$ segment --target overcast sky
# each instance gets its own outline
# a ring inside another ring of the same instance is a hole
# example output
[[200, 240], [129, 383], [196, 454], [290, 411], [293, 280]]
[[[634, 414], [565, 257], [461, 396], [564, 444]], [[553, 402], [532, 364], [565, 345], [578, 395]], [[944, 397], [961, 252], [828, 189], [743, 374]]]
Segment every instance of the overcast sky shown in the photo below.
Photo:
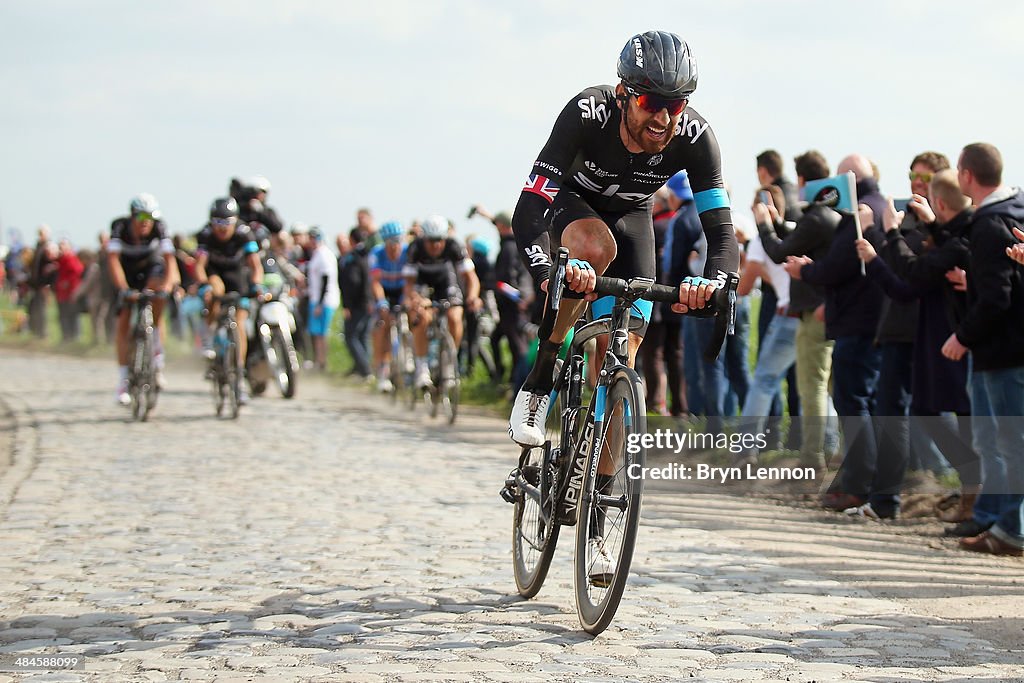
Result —
[[882, 190], [899, 197], [908, 195], [907, 167], [914, 154], [931, 148], [955, 158], [964, 143], [987, 140], [1002, 149], [1008, 184], [1023, 184], [1024, 143], [1020, 68], [1024, 61], [1024, 3], [911, 1], [901, 2], [703, 2], [648, 3], [596, 0], [576, 3], [524, 2], [244, 0], [108, 1], [0, 0], [0, 226], [30, 235], [44, 221], [82, 247], [125, 210], [132, 195], [143, 191], [156, 194], [172, 232], [195, 232], [203, 223], [211, 200], [226, 193], [229, 177], [263, 174], [274, 184], [269, 201], [286, 221], [318, 223], [330, 236], [352, 227], [356, 208], [370, 206], [379, 222], [441, 213], [457, 220], [460, 232], [491, 231], [481, 219], [465, 220], [466, 209], [478, 201], [494, 211], [511, 209], [558, 112], [584, 86], [615, 82], [616, 56], [631, 34], [652, 29], [672, 30], [688, 41], [698, 61], [701, 82], [690, 104], [710, 121], [722, 148], [725, 176], [734, 189], [734, 203], [746, 209], [755, 184], [754, 156], [768, 147], [781, 151], [792, 177], [792, 157], [816, 147], [835, 165], [847, 152], [863, 152], [880, 166]]

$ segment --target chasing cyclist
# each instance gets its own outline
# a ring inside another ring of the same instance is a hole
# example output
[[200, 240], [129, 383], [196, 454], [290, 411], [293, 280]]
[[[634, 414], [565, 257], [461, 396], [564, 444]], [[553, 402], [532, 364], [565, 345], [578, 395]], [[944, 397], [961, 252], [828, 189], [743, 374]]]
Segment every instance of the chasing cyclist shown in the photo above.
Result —
[[[429, 387], [431, 382], [427, 360], [428, 344], [427, 331], [434, 312], [428, 306], [431, 301], [447, 300], [450, 306], [447, 312], [448, 326], [456, 348], [460, 347], [463, 330], [463, 292], [459, 285], [460, 277], [465, 285], [465, 303], [472, 310], [479, 310], [482, 304], [479, 297], [480, 285], [471, 260], [464, 249], [455, 239], [448, 237], [448, 222], [443, 216], [433, 215], [423, 221], [422, 236], [409, 246], [403, 274], [405, 278], [404, 300], [409, 309], [410, 322], [412, 326], [415, 360], [414, 385], [418, 388]], [[421, 288], [427, 290], [426, 297], [420, 293]]]
[[378, 391], [389, 393], [395, 389], [390, 378], [391, 348], [391, 326], [393, 322], [391, 311], [401, 303], [405, 280], [402, 273], [406, 262], [407, 247], [403, 242], [404, 228], [398, 221], [389, 221], [380, 227], [379, 235], [385, 241], [371, 250], [369, 257], [369, 266], [372, 289], [379, 318], [373, 336], [375, 362], [378, 372]]
[[[263, 279], [263, 270], [259, 255], [259, 246], [249, 225], [239, 222], [239, 206], [234, 198], [228, 197], [215, 200], [210, 208], [208, 225], [197, 235], [196, 276], [200, 287], [199, 291], [208, 311], [206, 322], [209, 329], [203, 335], [204, 353], [212, 359], [212, 329], [216, 324], [219, 313], [219, 304], [215, 298], [234, 291], [244, 297], [254, 295]], [[240, 304], [236, 309], [236, 322], [240, 332], [237, 337], [238, 367], [244, 367], [247, 348], [247, 336], [244, 331], [248, 311]], [[248, 397], [244, 389], [239, 402], [246, 402]]]
[[[697, 65], [686, 43], [672, 33], [653, 31], [631, 37], [621, 52], [617, 70], [620, 81], [616, 86], [596, 86], [583, 90], [564, 107], [526, 182], [513, 217], [513, 227], [520, 250], [535, 280], [546, 290], [552, 251], [560, 245], [567, 247], [572, 257], [566, 273], [567, 288], [593, 301], [597, 274], [620, 278], [655, 277], [654, 235], [651, 212], [651, 195], [679, 170], [686, 168], [709, 247], [704, 278], [687, 278], [680, 286], [680, 302], [671, 308], [679, 313], [704, 307], [715, 287], [724, 285], [726, 274], [738, 269], [738, 249], [722, 175], [718, 143], [707, 122], [687, 104], [697, 85]], [[563, 301], [550, 335], [541, 342], [535, 365], [516, 398], [510, 419], [510, 437], [524, 447], [544, 444], [543, 425], [553, 381], [552, 374], [556, 355], [567, 333], [584, 310], [584, 301]], [[645, 328], [630, 334], [629, 357], [632, 365]], [[610, 314], [611, 297], [593, 302], [594, 317]], [[638, 301], [645, 323], [649, 320], [652, 304]], [[598, 357], [603, 356], [608, 339], [599, 339]]]
[[[114, 286], [120, 293], [118, 300], [119, 309], [116, 330], [116, 352], [118, 363], [118, 382], [116, 400], [124, 406], [132, 402], [128, 390], [128, 365], [131, 306], [125, 305], [124, 299], [129, 290], [148, 289], [169, 294], [178, 280], [174, 246], [160, 217], [160, 209], [152, 194], [142, 193], [130, 201], [130, 215], [113, 220], [107, 250], [109, 271]], [[163, 370], [164, 364], [162, 315], [165, 299], [155, 297], [152, 302], [154, 324], [156, 328], [154, 358], [157, 387], [164, 388]]]

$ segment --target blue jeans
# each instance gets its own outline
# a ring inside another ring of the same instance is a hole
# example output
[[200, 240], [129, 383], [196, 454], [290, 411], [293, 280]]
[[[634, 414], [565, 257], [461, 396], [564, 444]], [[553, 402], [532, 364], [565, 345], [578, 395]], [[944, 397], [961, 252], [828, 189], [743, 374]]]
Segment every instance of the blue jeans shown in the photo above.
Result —
[[703, 365], [702, 355], [704, 350], [701, 346], [697, 330], [700, 320], [686, 316], [683, 320], [684, 352], [684, 373], [686, 385], [686, 395], [689, 412], [695, 415], [704, 415], [706, 406], [704, 396]]
[[982, 525], [993, 524], [990, 532], [999, 539], [1018, 548], [1024, 548], [1024, 438], [1021, 416], [1024, 416], [1024, 367], [972, 372], [970, 381], [974, 446], [982, 460], [983, 488], [974, 508], [974, 519]]
[[898, 507], [900, 501], [899, 494], [910, 457], [910, 430], [909, 413], [911, 394], [911, 372], [913, 352], [913, 343], [889, 342], [881, 346], [881, 369], [877, 386], [876, 426], [881, 427], [876, 434], [878, 442], [877, 450], [878, 456], [869, 500], [876, 511], [887, 510]]
[[371, 365], [369, 343], [369, 339], [371, 316], [363, 309], [351, 309], [352, 313], [344, 322], [345, 342], [353, 361], [353, 372], [363, 377], [371, 376]]
[[836, 339], [833, 351], [832, 373], [834, 406], [839, 416], [846, 450], [841, 469], [835, 483], [840, 491], [866, 498], [871, 488], [877, 463], [877, 443], [872, 417], [875, 411], [875, 396], [882, 356], [871, 335], [844, 336]]
[[744, 296], [737, 299], [736, 317], [734, 334], [726, 338], [722, 354], [723, 366], [728, 382], [724, 396], [723, 415], [734, 416], [743, 408], [750, 385], [750, 375], [748, 370], [750, 330], [750, 297]]
[[778, 395], [782, 380], [796, 359], [796, 332], [800, 322], [798, 318], [776, 315], [772, 319], [761, 341], [759, 355], [753, 378], [742, 409], [744, 433], [759, 434], [764, 428], [774, 399]]
[[[726, 415], [726, 398], [730, 388], [730, 381], [740, 400], [744, 400], [749, 384], [744, 357], [741, 367], [737, 367], [737, 360], [727, 364], [726, 359], [731, 338], [727, 338], [722, 351], [714, 361], [708, 362], [703, 357], [704, 350], [713, 336], [716, 320], [712, 318], [694, 318], [695, 327], [702, 371], [703, 386], [704, 413], [708, 418], [708, 432], [721, 432], [723, 428], [722, 416]], [[749, 336], [749, 300], [745, 297], [738, 300], [737, 305], [736, 336], [740, 336], [740, 343], [746, 348], [743, 338], [744, 329]]]

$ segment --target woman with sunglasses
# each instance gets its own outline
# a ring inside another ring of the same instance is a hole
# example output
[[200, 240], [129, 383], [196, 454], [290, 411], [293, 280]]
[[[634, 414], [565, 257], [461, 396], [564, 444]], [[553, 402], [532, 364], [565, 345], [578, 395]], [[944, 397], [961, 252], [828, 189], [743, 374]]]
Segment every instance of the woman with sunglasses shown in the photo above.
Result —
[[[551, 262], [550, 253], [559, 246], [568, 246], [571, 259], [566, 274], [567, 287], [593, 301], [597, 274], [620, 278], [656, 277], [654, 237], [651, 211], [652, 195], [678, 171], [686, 169], [709, 248], [704, 277], [685, 279], [680, 289], [680, 302], [671, 307], [677, 314], [704, 307], [717, 284], [739, 268], [738, 249], [722, 175], [718, 143], [706, 120], [687, 105], [697, 85], [697, 66], [688, 45], [673, 33], [653, 31], [633, 36], [622, 49], [618, 63], [619, 84], [586, 88], [564, 106], [522, 192], [512, 221], [517, 243], [535, 281], [545, 289]], [[552, 330], [544, 330], [535, 366], [515, 401], [510, 420], [511, 439], [524, 446], [538, 446], [544, 443], [543, 424], [553, 380], [552, 371], [557, 353], [567, 333], [584, 309], [583, 301], [564, 301]], [[645, 328], [630, 334], [629, 357], [632, 365]], [[610, 302], [598, 300], [593, 305], [595, 318], [610, 314]], [[641, 311], [646, 325], [652, 308], [649, 303]], [[598, 357], [603, 356], [607, 339], [599, 339]]]
[[[116, 399], [121, 405], [128, 405], [132, 402], [128, 390], [128, 365], [131, 306], [122, 304], [129, 291], [148, 289], [169, 294], [178, 278], [174, 247], [161, 218], [158, 204], [153, 194], [143, 193], [130, 200], [130, 216], [115, 219], [112, 224], [107, 249], [108, 267], [113, 284], [119, 292], [115, 341], [118, 366], [118, 383]], [[155, 298], [152, 302], [154, 322], [156, 329], [154, 362], [156, 369], [156, 385], [162, 389], [164, 383], [162, 370], [164, 364], [162, 315], [165, 299]]]

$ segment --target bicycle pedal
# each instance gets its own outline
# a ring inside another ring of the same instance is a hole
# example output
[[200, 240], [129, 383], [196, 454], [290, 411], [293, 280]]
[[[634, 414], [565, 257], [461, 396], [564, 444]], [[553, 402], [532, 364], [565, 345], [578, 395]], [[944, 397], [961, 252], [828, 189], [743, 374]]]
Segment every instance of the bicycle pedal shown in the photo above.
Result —
[[515, 504], [517, 497], [517, 490], [516, 481], [519, 471], [518, 469], [513, 469], [506, 479], [504, 486], [500, 492], [500, 494], [503, 500], [510, 504]]

